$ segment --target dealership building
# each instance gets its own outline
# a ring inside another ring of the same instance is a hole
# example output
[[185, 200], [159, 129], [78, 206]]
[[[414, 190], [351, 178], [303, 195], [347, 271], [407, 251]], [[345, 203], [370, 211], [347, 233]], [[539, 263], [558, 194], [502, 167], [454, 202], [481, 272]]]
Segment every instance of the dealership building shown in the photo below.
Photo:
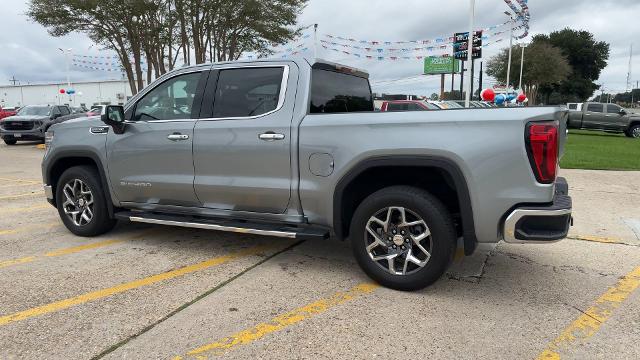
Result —
[[4, 85], [0, 86], [0, 106], [5, 107], [20, 107], [26, 105], [59, 105], [66, 104], [72, 106], [79, 106], [83, 105], [88, 108], [95, 104], [124, 104], [132, 95], [128, 82], [125, 80], [104, 80], [100, 81], [93, 81], [72, 83], [71, 88], [76, 92], [71, 95], [61, 93], [61, 90], [65, 90], [69, 88], [65, 82], [57, 83], [17, 85]]

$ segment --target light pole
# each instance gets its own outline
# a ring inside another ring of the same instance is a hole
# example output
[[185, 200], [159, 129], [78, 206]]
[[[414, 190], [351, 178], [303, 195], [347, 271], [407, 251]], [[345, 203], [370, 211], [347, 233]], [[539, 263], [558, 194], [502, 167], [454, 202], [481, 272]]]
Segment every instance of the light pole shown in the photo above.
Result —
[[510, 81], [510, 77], [511, 61], [512, 57], [513, 35], [513, 31], [514, 19], [512, 15], [512, 14], [507, 11], [503, 12], [510, 18], [509, 25], [510, 29], [509, 30], [509, 42], [508, 61], [507, 68], [506, 87], [506, 91], [508, 95], [509, 93]]
[[[65, 55], [66, 69], [67, 85], [67, 89], [68, 91], [71, 87], [70, 82], [70, 75], [69, 70], [70, 72], [70, 66], [71, 54], [72, 48], [67, 49], [57, 48]], [[71, 95], [69, 95], [69, 102], [71, 102]]]
[[521, 63], [519, 85], [518, 89], [522, 92], [522, 87], [523, 71], [524, 57], [524, 53], [525, 49], [528, 45], [528, 44], [523, 42], [519, 44], [522, 50], [521, 57]]
[[473, 59], [473, 50], [474, 28], [475, 0], [470, 0], [469, 25], [468, 41], [467, 50], [467, 60], [470, 67], [468, 73], [468, 79], [466, 88], [465, 103], [465, 107], [468, 108], [470, 107], [470, 103], [472, 87], [472, 66], [471, 66]]

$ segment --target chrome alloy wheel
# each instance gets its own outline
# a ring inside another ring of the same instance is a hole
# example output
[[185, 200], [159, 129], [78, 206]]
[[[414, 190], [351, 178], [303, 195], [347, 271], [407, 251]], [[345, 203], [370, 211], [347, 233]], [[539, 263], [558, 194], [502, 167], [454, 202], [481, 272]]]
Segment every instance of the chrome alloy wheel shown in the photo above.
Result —
[[632, 130], [631, 134], [633, 138], [640, 138], [640, 127], [636, 127]]
[[368, 255], [379, 266], [393, 275], [407, 275], [418, 271], [427, 264], [431, 256], [432, 242], [431, 233], [425, 221], [413, 211], [400, 207], [389, 207], [380, 210], [367, 220], [365, 235], [365, 244]]
[[72, 179], [64, 185], [63, 192], [65, 200], [62, 206], [65, 213], [69, 219], [71, 219], [76, 226], [83, 226], [89, 224], [93, 218], [94, 202], [94, 198], [90, 188], [86, 183], [79, 179]]

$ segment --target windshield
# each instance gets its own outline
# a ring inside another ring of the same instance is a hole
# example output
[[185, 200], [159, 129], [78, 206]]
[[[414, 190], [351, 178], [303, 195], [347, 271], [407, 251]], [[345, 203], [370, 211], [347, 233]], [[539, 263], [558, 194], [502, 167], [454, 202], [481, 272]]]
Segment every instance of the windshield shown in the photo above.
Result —
[[48, 116], [50, 111], [50, 107], [46, 106], [27, 106], [23, 108], [17, 113], [17, 115], [24, 116]]

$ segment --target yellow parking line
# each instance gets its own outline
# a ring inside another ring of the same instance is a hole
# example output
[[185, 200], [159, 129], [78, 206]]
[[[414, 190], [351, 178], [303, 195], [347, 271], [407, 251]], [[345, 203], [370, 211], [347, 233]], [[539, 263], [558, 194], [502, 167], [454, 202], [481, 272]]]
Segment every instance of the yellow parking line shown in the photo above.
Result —
[[42, 255], [36, 255], [23, 258], [0, 261], [0, 268], [31, 262], [47, 257], [54, 257], [72, 254], [86, 250], [95, 249], [129, 241], [159, 232], [159, 228], [152, 228], [136, 234], [124, 237], [125, 238], [107, 240], [66, 248], [64, 248], [48, 252]]
[[44, 204], [40, 204], [32, 206], [25, 207], [5, 208], [0, 209], [0, 214], [16, 213], [27, 212], [34, 210], [37, 210], [47, 208], [55, 209], [50, 204], [46, 203]]
[[41, 191], [37, 191], [39, 192], [34, 192], [28, 193], [18, 194], [3, 196], [0, 197], [0, 200], [7, 200], [19, 198], [29, 197], [40, 196], [44, 197], [44, 193]]
[[626, 275], [614, 286], [610, 288], [594, 302], [596, 303], [588, 309], [565, 329], [559, 336], [549, 343], [546, 349], [538, 356], [537, 360], [544, 360], [561, 359], [561, 353], [569, 351], [575, 345], [586, 340], [595, 334], [606, 320], [610, 318], [614, 310], [618, 308], [632, 293], [640, 284], [640, 266], [639, 266]]
[[38, 181], [39, 182], [35, 182], [35, 181], [33, 182], [18, 183], [8, 184], [4, 184], [0, 185], [0, 188], [12, 187], [29, 186], [42, 185], [42, 183]]
[[576, 235], [572, 236], [569, 236], [568, 239], [596, 242], [605, 243], [623, 243], [623, 240], [618, 238], [602, 237], [583, 235]]
[[2, 268], [14, 265], [26, 263], [34, 261], [37, 257], [35, 256], [31, 256], [27, 257], [16, 259], [1, 261], [0, 262], [0, 268]]
[[35, 182], [39, 182], [39, 180], [31, 179], [18, 179], [10, 178], [0, 177], [0, 181], [5, 181], [23, 183], [27, 182], [30, 183]]
[[45, 144], [38, 144], [37, 143], [36, 148], [41, 149], [45, 149]]
[[0, 316], [0, 326], [19, 321], [42, 315], [55, 312], [75, 306], [135, 289], [178, 277], [215, 266], [223, 264], [239, 258], [257, 254], [271, 247], [262, 245], [242, 250], [222, 256], [213, 258], [196, 264], [129, 282], [112, 287], [91, 292], [40, 306], [4, 316]]
[[[200, 354], [207, 352], [212, 352], [218, 355], [223, 353], [227, 350], [253, 342], [269, 334], [283, 329], [294, 324], [322, 313], [336, 306], [359, 297], [373, 292], [379, 285], [371, 283], [362, 283], [346, 292], [339, 292], [328, 298], [322, 299], [278, 316], [268, 322], [259, 324], [252, 328], [241, 331], [223, 339], [197, 348], [188, 352], [185, 357], [206, 358]], [[183, 356], [178, 356], [173, 359], [176, 360], [183, 359]]]
[[107, 240], [78, 246], [62, 249], [50, 252], [44, 254], [45, 257], [54, 257], [71, 254], [86, 250], [99, 248], [115, 244], [122, 243], [130, 239], [113, 239], [111, 240]]
[[49, 222], [51, 223], [37, 224], [26, 225], [24, 226], [18, 227], [11, 229], [0, 229], [0, 235], [16, 234], [17, 233], [28, 231], [41, 228], [51, 227], [60, 224], [60, 222]]

